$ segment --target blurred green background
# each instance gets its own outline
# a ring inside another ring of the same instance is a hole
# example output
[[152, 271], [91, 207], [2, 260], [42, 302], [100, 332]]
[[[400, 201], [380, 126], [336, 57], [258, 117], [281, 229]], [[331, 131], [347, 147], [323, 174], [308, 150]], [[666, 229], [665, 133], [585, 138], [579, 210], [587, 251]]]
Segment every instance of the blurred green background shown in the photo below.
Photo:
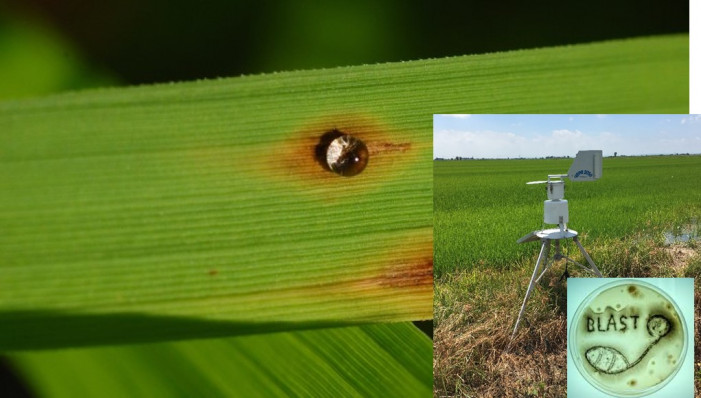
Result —
[[212, 0], [204, 2], [174, 2], [163, 0], [105, 0], [97, 2], [78, 0], [0, 0], [0, 99], [23, 97], [88, 87], [138, 84], [233, 76], [266, 72], [398, 61], [510, 50], [658, 34], [688, 32], [688, 0], [663, 1], [643, 0], [569, 2], [548, 0], [536, 2], [509, 0], [494, 2], [484, 0], [431, 2], [390, 0], [384, 1], [361, 0], [332, 2], [294, 1]]
[[[411, 0], [314, 2], [310, 1], [238, 1], [174, 2], [162, 0], [107, 0], [96, 2], [77, 0], [0, 0], [0, 100], [24, 98], [80, 89], [223, 77], [292, 70], [401, 61], [579, 43], [618, 38], [688, 32], [688, 0], [657, 1], [643, 0], [569, 2], [557, 1], [524, 2], [515, 0], [426, 2]], [[0, 396], [31, 396], [9, 362], [0, 356]], [[430, 322], [422, 324], [430, 329]]]

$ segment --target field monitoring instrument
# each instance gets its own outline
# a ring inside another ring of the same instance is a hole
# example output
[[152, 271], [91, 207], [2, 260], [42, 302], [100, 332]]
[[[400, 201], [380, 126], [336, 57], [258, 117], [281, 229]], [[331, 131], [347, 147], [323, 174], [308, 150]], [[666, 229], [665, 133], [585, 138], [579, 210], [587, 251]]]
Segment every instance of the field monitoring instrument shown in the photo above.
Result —
[[[567, 178], [572, 181], [591, 181], [598, 180], [602, 174], [602, 150], [587, 150], [578, 152], [567, 174], [557, 174], [549, 175], [546, 181], [533, 181], [526, 184], [546, 184], [546, 188], [548, 200], [544, 201], [544, 224], [555, 224], [556, 228], [544, 229], [532, 232], [519, 239], [517, 243], [540, 241], [541, 247], [530, 282], [511, 337], [513, 340], [525, 310], [526, 304], [535, 286], [554, 262], [565, 258], [565, 270], [563, 277], [569, 277], [567, 270], [567, 263], [571, 262], [592, 273], [599, 277], [602, 275], [589, 255], [579, 241], [577, 231], [568, 229], [567, 224], [569, 220], [568, 209], [568, 201], [564, 199], [565, 185], [564, 179]], [[559, 240], [572, 238], [589, 265], [588, 267], [562, 254]], [[551, 244], [554, 244], [554, 256], [550, 257]]]

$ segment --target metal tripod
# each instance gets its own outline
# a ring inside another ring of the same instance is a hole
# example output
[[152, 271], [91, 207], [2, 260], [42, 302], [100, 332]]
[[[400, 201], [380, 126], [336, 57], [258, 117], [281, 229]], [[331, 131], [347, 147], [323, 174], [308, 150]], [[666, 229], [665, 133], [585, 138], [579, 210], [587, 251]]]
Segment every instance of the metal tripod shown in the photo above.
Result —
[[[535, 286], [554, 262], [564, 258], [566, 262], [571, 262], [592, 273], [599, 277], [603, 277], [601, 273], [578, 239], [576, 231], [557, 228], [532, 232], [517, 241], [523, 243], [539, 240], [542, 242], [540, 252], [525, 296], [510, 340], [513, 340], [525, 310], [527, 302]], [[560, 239], [571, 238], [575, 243], [590, 266], [588, 267], [561, 253]], [[551, 241], [554, 241], [555, 251], [553, 258], [549, 259], [549, 254], [551, 246]], [[568, 276], [566, 267], [564, 276]]]

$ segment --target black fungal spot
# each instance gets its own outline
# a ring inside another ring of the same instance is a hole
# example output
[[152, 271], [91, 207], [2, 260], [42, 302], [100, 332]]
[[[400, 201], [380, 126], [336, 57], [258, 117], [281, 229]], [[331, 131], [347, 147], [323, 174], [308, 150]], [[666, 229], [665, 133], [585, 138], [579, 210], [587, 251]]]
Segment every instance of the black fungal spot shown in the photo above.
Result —
[[358, 174], [364, 170], [369, 160], [369, 152], [365, 144], [360, 140], [335, 128], [323, 134], [318, 145], [315, 148], [315, 159], [321, 164], [324, 169], [334, 172], [342, 176], [350, 177]]
[[650, 317], [647, 323], [647, 328], [649, 335], [658, 339], [665, 336], [669, 333], [672, 327], [668, 319], [663, 316], [659, 315], [655, 315]]

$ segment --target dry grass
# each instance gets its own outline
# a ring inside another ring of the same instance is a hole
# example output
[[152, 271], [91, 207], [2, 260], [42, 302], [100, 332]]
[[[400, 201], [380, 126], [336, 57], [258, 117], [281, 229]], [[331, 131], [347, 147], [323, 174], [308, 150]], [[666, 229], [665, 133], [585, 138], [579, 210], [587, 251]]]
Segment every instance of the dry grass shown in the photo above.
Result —
[[[529, 301], [525, 320], [507, 352], [511, 333], [533, 266], [533, 259], [513, 265], [513, 270], [504, 272], [482, 269], [450, 274], [435, 282], [434, 323], [434, 395], [439, 397], [566, 397], [566, 283], [558, 281], [565, 267], [556, 263], [545, 276]], [[664, 247], [661, 242], [639, 238], [602, 243], [591, 248], [595, 260], [605, 274], [611, 277], [701, 277], [701, 255], [695, 245], [679, 245]], [[695, 338], [699, 341], [701, 297], [698, 279], [695, 288]], [[697, 345], [695, 349], [695, 371], [697, 392], [701, 387], [701, 348]], [[570, 267], [570, 274], [577, 272]]]

